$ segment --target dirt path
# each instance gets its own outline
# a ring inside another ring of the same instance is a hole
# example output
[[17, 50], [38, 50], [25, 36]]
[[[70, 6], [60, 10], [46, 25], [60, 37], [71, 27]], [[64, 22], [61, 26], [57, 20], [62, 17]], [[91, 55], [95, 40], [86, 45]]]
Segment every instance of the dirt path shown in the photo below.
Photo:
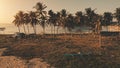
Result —
[[5, 50], [6, 52], [6, 48], [2, 48], [1, 50], [0, 48], [0, 68], [51, 68], [49, 64], [45, 62], [43, 62], [43, 60], [39, 58], [34, 58], [28, 61], [27, 60], [23, 60], [17, 57], [13, 56], [2, 56], [2, 54]]

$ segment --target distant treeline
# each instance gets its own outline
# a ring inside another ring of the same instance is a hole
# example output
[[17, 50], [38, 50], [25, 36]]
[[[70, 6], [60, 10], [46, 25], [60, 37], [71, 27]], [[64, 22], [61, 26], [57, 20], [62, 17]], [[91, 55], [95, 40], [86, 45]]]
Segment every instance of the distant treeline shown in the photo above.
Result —
[[[94, 9], [89, 8], [85, 8], [85, 12], [79, 11], [78, 11], [74, 14], [72, 14], [65, 9], [61, 9], [61, 11], [55, 12], [52, 10], [46, 11], [44, 10], [48, 7], [46, 5], [40, 2], [38, 2], [34, 7], [35, 10], [36, 8], [36, 11], [30, 11], [28, 12], [20, 11], [13, 17], [15, 18], [13, 22], [18, 28], [19, 32], [21, 32], [20, 29], [20, 27], [23, 27], [25, 33], [29, 33], [29, 27], [30, 29], [29, 25], [31, 25], [33, 28], [35, 35], [36, 33], [36, 25], [40, 24], [39, 25], [43, 28], [43, 33], [45, 33], [45, 29], [48, 25], [51, 26], [51, 32], [53, 31], [58, 33], [59, 29], [59, 27], [62, 27], [66, 30], [64, 31], [68, 30], [70, 31], [76, 27], [76, 26], [79, 27], [84, 26], [82, 25], [88, 26], [92, 28], [93, 32], [99, 32], [101, 28], [101, 26], [107, 26], [112, 24], [116, 25], [120, 25], [120, 8], [116, 8], [116, 11], [114, 13], [108, 12], [104, 12], [103, 15], [98, 14], [94, 11], [97, 9], [92, 10]], [[113, 18], [116, 19], [116, 22], [113, 22]], [[27, 29], [25, 29], [25, 26], [27, 26]], [[55, 28], [56, 27], [58, 28]]]

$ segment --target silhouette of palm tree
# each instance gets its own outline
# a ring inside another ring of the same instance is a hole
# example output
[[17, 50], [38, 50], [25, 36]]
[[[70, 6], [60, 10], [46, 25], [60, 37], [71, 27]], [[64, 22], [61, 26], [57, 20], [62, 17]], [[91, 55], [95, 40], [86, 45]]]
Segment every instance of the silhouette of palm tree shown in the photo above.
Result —
[[39, 23], [43, 29], [43, 33], [45, 33], [45, 27], [47, 24], [47, 12], [45, 10], [47, 7], [45, 4], [38, 2], [35, 6], [34, 8], [36, 9], [37, 16]]
[[19, 16], [19, 20], [20, 22], [23, 26], [23, 28], [26, 35], [25, 23], [24, 20], [24, 12], [23, 11], [19, 11], [17, 15]]
[[29, 12], [30, 22], [30, 23], [33, 28], [35, 35], [36, 33], [36, 26], [38, 23], [37, 17], [35, 12], [31, 11]]
[[[103, 18], [103, 22], [101, 24], [107, 27], [107, 26], [111, 24], [113, 17], [111, 12], [104, 12]], [[108, 30], [108, 29], [107, 28], [107, 30]]]
[[52, 31], [52, 26], [54, 26], [54, 35], [55, 33], [56, 20], [56, 14], [51, 10], [48, 11], [49, 19], [49, 23], [51, 26], [51, 33]]
[[14, 25], [18, 27], [19, 34], [21, 32], [20, 29], [20, 27], [21, 23], [20, 23], [18, 15], [17, 14], [13, 17], [15, 18], [12, 23], [16, 24]]
[[120, 32], [120, 8], [116, 8], [115, 16], [118, 22], [119, 28], [118, 29]]
[[74, 28], [77, 24], [75, 22], [74, 16], [72, 14], [68, 14], [68, 15], [65, 25], [70, 32], [73, 28], [74, 30]]
[[[85, 11], [86, 9], [87, 21], [88, 19], [87, 23], [88, 21], [87, 25], [91, 26], [93, 31], [93, 32], [97, 32], [98, 34], [98, 20], [100, 20], [100, 19], [99, 15], [95, 13], [95, 10], [97, 9], [92, 10], [91, 8], [86, 8]], [[100, 22], [99, 21], [99, 23], [100, 23]]]
[[60, 26], [62, 26], [61, 20], [61, 16], [60, 12], [57, 12], [56, 15], [56, 22], [57, 30], [56, 31], [58, 35], [58, 30]]
[[24, 22], [27, 26], [28, 32], [29, 35], [29, 28], [30, 18], [28, 13], [24, 13]]
[[118, 24], [120, 24], [120, 8], [116, 8], [116, 10], [115, 15], [118, 21]]
[[20, 11], [14, 16], [15, 18], [13, 22], [18, 28], [20, 33], [20, 29], [19, 26], [23, 25], [24, 32], [26, 33], [25, 27], [24, 16], [24, 12], [22, 11]]
[[66, 9], [63, 9], [60, 11], [61, 15], [61, 20], [62, 26], [65, 30], [65, 34], [66, 32], [67, 27], [66, 29], [67, 26], [65, 25], [66, 23], [67, 13]]
[[84, 23], [83, 14], [81, 11], [79, 11], [75, 13], [76, 17], [75, 15], [76, 24], [78, 24], [78, 26], [82, 25]]

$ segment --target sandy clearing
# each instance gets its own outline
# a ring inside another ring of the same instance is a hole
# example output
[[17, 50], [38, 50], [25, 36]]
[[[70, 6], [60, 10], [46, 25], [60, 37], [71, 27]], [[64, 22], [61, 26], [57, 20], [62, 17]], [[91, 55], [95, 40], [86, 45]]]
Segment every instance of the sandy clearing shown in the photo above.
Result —
[[2, 53], [7, 50], [7, 48], [3, 48], [1, 49], [0, 50], [0, 68], [51, 68], [49, 64], [45, 62], [43, 62], [43, 60], [39, 58], [34, 58], [30, 60], [24, 60], [14, 56], [2, 56]]

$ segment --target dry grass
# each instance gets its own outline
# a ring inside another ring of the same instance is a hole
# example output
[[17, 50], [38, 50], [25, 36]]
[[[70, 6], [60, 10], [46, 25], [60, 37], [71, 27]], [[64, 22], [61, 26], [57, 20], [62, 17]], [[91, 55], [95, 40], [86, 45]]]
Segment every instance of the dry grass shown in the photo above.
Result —
[[[10, 38], [7, 36], [0, 36], [0, 40], [3, 40], [1, 41], [0, 42], [0, 47], [8, 47], [7, 53], [6, 51], [4, 54], [5, 55], [10, 55], [22, 57], [24, 59], [39, 58], [39, 57], [43, 59], [47, 62], [53, 66], [54, 66], [58, 68], [93, 68], [119, 68], [120, 66], [120, 54], [119, 37], [117, 40], [116, 38], [112, 36], [113, 37], [102, 37], [102, 46], [99, 46], [99, 35], [94, 35], [94, 36], [90, 34], [83, 34], [79, 35], [72, 35], [74, 36], [68, 35], [63, 35], [55, 36], [55, 39], [53, 39], [53, 36], [47, 35], [49, 36], [45, 36], [45, 38], [29, 39], [18, 39]], [[73, 55], [78, 53], [79, 52], [82, 54], [80, 55], [71, 56], [71, 55], [66, 56], [65, 54], [73, 54]]]

